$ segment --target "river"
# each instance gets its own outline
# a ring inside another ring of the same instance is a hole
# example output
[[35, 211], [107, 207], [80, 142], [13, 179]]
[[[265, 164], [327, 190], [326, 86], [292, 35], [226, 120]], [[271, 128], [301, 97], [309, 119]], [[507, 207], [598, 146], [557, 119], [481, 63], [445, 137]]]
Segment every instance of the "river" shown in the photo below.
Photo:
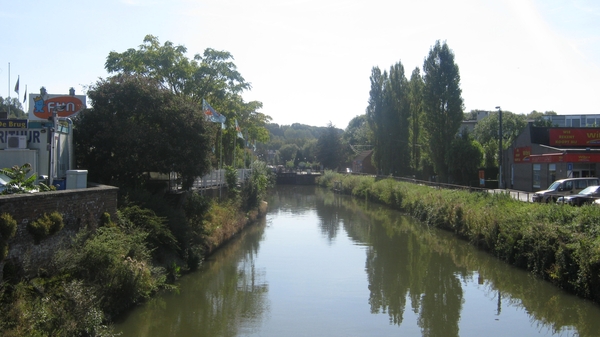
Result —
[[409, 217], [381, 206], [337, 194], [313, 186], [279, 186], [270, 197], [268, 213], [260, 222], [249, 227], [207, 259], [197, 272], [182, 277], [178, 283], [179, 291], [162, 294], [133, 310], [115, 325], [115, 330], [127, 336], [372, 336], [600, 336], [600, 306], [566, 293], [548, 283], [504, 263], [446, 232], [430, 228]]

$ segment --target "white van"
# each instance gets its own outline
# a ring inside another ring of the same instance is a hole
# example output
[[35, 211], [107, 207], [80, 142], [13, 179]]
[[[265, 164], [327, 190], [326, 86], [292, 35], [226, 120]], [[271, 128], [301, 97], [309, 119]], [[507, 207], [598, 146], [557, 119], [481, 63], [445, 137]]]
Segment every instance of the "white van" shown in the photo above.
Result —
[[596, 177], [587, 177], [585, 178], [570, 178], [558, 180], [552, 183], [547, 190], [538, 191], [532, 196], [532, 201], [537, 202], [548, 202], [552, 201], [555, 202], [559, 197], [578, 193], [586, 187], [591, 186], [600, 185], [600, 179]]

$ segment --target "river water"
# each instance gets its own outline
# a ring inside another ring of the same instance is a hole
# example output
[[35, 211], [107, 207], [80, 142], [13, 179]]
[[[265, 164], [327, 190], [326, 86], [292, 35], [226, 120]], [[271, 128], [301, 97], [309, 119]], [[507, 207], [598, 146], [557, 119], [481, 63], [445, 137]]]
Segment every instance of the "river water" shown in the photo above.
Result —
[[575, 297], [508, 265], [456, 238], [450, 233], [429, 228], [413, 219], [379, 205], [334, 194], [316, 187], [281, 186], [270, 196], [268, 214], [260, 223], [250, 226], [231, 242], [208, 258], [198, 272], [180, 278], [178, 292], [162, 294], [129, 313], [114, 328], [126, 336], [396, 336], [600, 336], [600, 306]]

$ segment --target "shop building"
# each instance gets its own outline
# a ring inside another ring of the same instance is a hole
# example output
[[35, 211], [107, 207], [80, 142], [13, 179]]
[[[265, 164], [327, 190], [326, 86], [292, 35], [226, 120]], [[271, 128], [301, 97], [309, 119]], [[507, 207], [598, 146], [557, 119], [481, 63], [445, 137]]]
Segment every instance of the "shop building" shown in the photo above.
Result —
[[[580, 125], [587, 126], [587, 120], [594, 120], [594, 126], [596, 115], [589, 115], [594, 117], [580, 119], [574, 123], [575, 118], [570, 116], [568, 125], [578, 125], [555, 127], [536, 127], [529, 123], [523, 131], [503, 154], [503, 173], [503, 180], [506, 188], [527, 191], [533, 191], [544, 190], [557, 179], [584, 177], [597, 177], [599, 172], [600, 156], [600, 128], [594, 127], [579, 127]], [[565, 116], [551, 116], [566, 119]]]
[[30, 164], [32, 168], [29, 174], [36, 174], [39, 181], [43, 180], [47, 183], [54, 185], [59, 189], [66, 189], [66, 179], [69, 173], [75, 174], [75, 163], [73, 137], [73, 124], [71, 118], [86, 107], [86, 95], [75, 95], [74, 90], [68, 95], [48, 95], [43, 87], [40, 94], [30, 94], [28, 115], [27, 119], [14, 119], [0, 118], [0, 168], [10, 168], [14, 166], [21, 166], [26, 163]]

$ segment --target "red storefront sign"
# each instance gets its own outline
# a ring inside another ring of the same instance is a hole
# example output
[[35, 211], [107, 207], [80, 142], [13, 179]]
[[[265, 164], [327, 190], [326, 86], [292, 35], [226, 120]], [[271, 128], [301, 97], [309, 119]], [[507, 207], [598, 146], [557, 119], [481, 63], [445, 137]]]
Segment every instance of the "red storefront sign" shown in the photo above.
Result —
[[530, 161], [531, 150], [531, 146], [526, 146], [524, 147], [519, 147], [514, 149], [513, 153], [514, 163], [529, 163]]
[[560, 153], [554, 154], [530, 155], [531, 163], [557, 163], [562, 162], [585, 163], [596, 163], [600, 162], [600, 153], [568, 153], [564, 154]]
[[554, 129], [549, 129], [549, 146], [577, 146], [600, 147], [600, 129], [594, 128], [558, 128]]

